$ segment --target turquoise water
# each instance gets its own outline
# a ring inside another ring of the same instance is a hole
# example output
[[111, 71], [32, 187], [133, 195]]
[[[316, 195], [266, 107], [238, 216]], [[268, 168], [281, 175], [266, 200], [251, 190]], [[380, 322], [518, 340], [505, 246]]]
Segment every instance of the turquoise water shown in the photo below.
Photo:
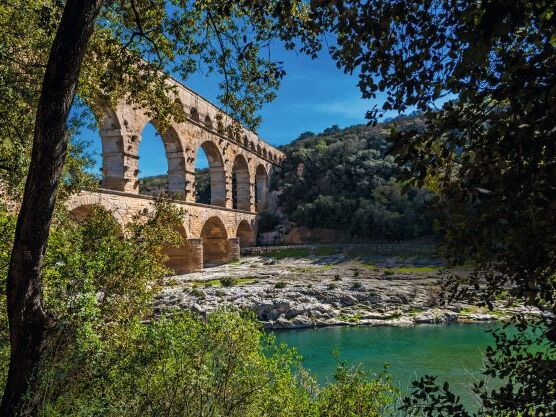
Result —
[[453, 391], [457, 392], [468, 406], [474, 403], [474, 398], [469, 388], [476, 379], [481, 377], [483, 367], [482, 356], [487, 346], [493, 344], [492, 336], [485, 330], [492, 328], [493, 324], [453, 324], [451, 325], [421, 325], [414, 327], [335, 327], [280, 331], [274, 332], [277, 340], [297, 349], [302, 354], [304, 367], [310, 369], [320, 383], [325, 383], [332, 378], [336, 365], [333, 352], [338, 351], [341, 359], [351, 363], [361, 363], [367, 369], [378, 372], [388, 363], [394, 383], [406, 393], [410, 392], [412, 381], [426, 374], [438, 376], [438, 381], [448, 381]]

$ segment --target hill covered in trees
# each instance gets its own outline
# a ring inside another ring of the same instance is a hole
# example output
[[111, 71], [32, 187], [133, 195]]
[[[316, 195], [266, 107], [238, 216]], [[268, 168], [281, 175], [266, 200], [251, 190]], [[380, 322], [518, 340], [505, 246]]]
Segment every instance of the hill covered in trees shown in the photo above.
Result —
[[305, 132], [290, 144], [282, 147], [287, 157], [281, 169], [273, 178], [271, 188], [279, 194], [279, 206], [286, 217], [297, 225], [312, 228], [324, 228], [344, 231], [355, 238], [370, 239], [403, 239], [432, 234], [432, 219], [426, 207], [434, 195], [428, 190], [411, 187], [402, 193], [402, 184], [396, 179], [400, 169], [388, 153], [390, 145], [387, 139], [389, 129], [395, 125], [399, 130], [424, 129], [423, 119], [418, 115], [402, 116], [374, 127], [357, 125], [342, 129], [334, 126], [321, 133]]

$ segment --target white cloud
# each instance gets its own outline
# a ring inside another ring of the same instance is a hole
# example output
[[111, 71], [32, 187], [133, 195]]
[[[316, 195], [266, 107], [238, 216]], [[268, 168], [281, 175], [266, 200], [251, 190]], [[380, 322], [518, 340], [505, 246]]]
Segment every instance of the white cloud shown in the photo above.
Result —
[[309, 111], [322, 114], [331, 115], [355, 121], [364, 122], [366, 112], [371, 109], [372, 105], [371, 101], [367, 101], [360, 99], [343, 99], [341, 100], [334, 100], [326, 102], [314, 103], [298, 103], [297, 107], [304, 111]]

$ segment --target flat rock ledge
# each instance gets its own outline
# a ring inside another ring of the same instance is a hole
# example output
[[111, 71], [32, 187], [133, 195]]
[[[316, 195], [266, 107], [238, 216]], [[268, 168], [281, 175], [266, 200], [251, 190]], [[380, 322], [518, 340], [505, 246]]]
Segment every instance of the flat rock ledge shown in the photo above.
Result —
[[499, 301], [492, 311], [468, 304], [458, 304], [438, 306], [436, 302], [439, 275], [428, 272], [424, 274], [418, 272], [385, 274], [381, 268], [363, 268], [357, 262], [342, 260], [338, 262], [316, 262], [312, 259], [271, 261], [256, 257], [250, 257], [237, 264], [210, 268], [204, 272], [168, 278], [164, 289], [155, 298], [155, 312], [159, 314], [170, 309], [186, 309], [204, 315], [218, 308], [235, 308], [251, 310], [267, 329], [294, 329], [324, 326], [412, 326], [418, 324], [441, 324], [455, 322], [476, 322], [504, 320], [516, 313], [538, 315], [537, 311]]

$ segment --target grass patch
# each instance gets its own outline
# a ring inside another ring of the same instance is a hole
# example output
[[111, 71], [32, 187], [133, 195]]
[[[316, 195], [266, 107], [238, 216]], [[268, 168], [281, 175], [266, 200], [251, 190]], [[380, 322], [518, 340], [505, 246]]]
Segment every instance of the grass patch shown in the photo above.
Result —
[[316, 255], [321, 256], [328, 256], [336, 254], [342, 252], [336, 247], [331, 247], [328, 246], [324, 247], [317, 247], [314, 252]]
[[212, 279], [214, 280], [202, 281], [196, 281], [192, 283], [192, 285], [194, 288], [199, 287], [210, 287], [214, 286], [217, 287], [222, 286], [220, 279]]
[[358, 314], [355, 314], [351, 315], [341, 315], [337, 318], [343, 321], [351, 323], [359, 323], [362, 317]]
[[395, 274], [395, 271], [392, 269], [385, 269], [383, 272], [384, 275], [386, 276], [390, 276]]
[[364, 261], [359, 261], [361, 267], [365, 269], [373, 270], [377, 270], [378, 269], [376, 265], [373, 263], [368, 262]]

